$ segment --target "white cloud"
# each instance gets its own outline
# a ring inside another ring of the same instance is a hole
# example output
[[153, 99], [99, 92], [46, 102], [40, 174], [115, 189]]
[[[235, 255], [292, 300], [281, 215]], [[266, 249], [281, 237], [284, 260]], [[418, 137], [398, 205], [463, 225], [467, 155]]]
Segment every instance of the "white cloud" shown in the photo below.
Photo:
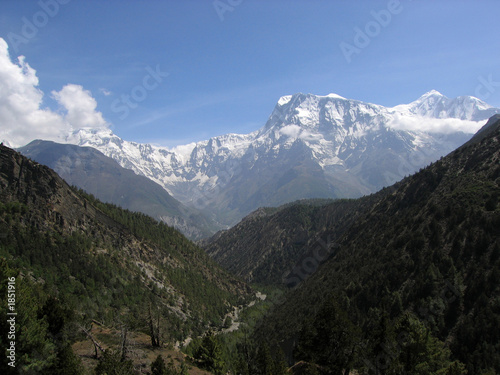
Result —
[[191, 143], [183, 145], [179, 145], [174, 147], [170, 151], [175, 153], [179, 155], [184, 159], [188, 159], [190, 157], [191, 153], [196, 146], [196, 142], [191, 142]]
[[287, 136], [291, 138], [297, 138], [299, 134], [301, 131], [301, 127], [297, 125], [291, 124], [293, 125], [287, 125], [281, 128], [279, 131], [281, 134]]
[[300, 139], [304, 141], [311, 142], [315, 142], [319, 141], [323, 137], [319, 134], [316, 134], [306, 129], [301, 128], [300, 126], [295, 124], [290, 124], [292, 125], [287, 125], [283, 127], [279, 130], [280, 134], [288, 137], [292, 139]]
[[484, 125], [484, 121], [475, 121], [463, 120], [455, 118], [448, 118], [440, 119], [424, 117], [411, 117], [398, 114], [394, 114], [392, 120], [387, 125], [388, 127], [399, 130], [420, 131], [434, 133], [450, 134], [456, 132], [463, 132], [469, 134], [474, 134]]
[[322, 139], [322, 136], [319, 134], [314, 134], [307, 130], [304, 130], [300, 133], [299, 138], [302, 140], [310, 142], [316, 142]]
[[89, 91], [85, 90], [80, 85], [68, 84], [59, 92], [52, 91], [52, 95], [57, 101], [61, 105], [66, 109], [67, 113], [65, 116], [66, 121], [70, 124], [73, 129], [86, 128], [99, 128], [108, 127], [100, 112], [96, 112], [97, 103]]
[[96, 111], [96, 103], [89, 91], [84, 90], [81, 86], [68, 84], [60, 92], [52, 92], [53, 96], [63, 108], [63, 113], [57, 113], [48, 108], [41, 108], [44, 94], [38, 87], [39, 81], [36, 75], [36, 70], [30, 67], [23, 56], [19, 57], [15, 63], [10, 58], [7, 44], [4, 39], [0, 38], [0, 140], [14, 147], [18, 147], [26, 144], [35, 139], [42, 139], [62, 142], [67, 134], [82, 127], [102, 128], [108, 127], [100, 112]]

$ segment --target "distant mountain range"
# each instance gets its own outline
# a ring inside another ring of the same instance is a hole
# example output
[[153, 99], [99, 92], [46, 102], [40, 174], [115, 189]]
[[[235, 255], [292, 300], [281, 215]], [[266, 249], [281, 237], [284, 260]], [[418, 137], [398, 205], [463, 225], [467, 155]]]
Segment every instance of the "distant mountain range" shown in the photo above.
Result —
[[434, 90], [411, 103], [390, 108], [341, 97], [334, 94], [323, 96], [302, 93], [281, 97], [264, 127], [247, 135], [230, 134], [214, 137], [208, 140], [170, 149], [122, 140], [110, 130], [80, 130], [68, 137], [67, 142], [81, 146], [89, 146], [116, 160], [123, 167], [129, 169], [158, 183], [183, 204], [206, 211], [216, 221], [228, 226], [233, 225], [250, 212], [262, 206], [276, 206], [302, 198], [324, 198], [357, 197], [374, 192], [399, 180], [445, 155], [467, 141], [488, 118], [500, 111], [473, 97], [466, 96], [450, 99]]
[[70, 184], [82, 189], [104, 202], [109, 202], [129, 210], [146, 214], [179, 230], [190, 239], [200, 239], [208, 236], [220, 228], [196, 209], [187, 207], [175, 199], [163, 188], [155, 182], [143, 176], [139, 176], [131, 170], [121, 167], [117, 162], [94, 148], [37, 140], [19, 149], [22, 154], [42, 164], [49, 166]]

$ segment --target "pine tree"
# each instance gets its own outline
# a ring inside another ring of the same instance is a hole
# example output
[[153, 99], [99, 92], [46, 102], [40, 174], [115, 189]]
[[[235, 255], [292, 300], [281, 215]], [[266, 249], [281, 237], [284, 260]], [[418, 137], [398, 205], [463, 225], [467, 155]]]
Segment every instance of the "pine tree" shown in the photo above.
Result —
[[274, 366], [273, 375], [284, 375], [288, 374], [288, 368], [284, 353], [283, 353], [282, 349], [278, 346], [274, 363]]
[[203, 339], [199, 347], [194, 356], [199, 362], [201, 367], [210, 371], [217, 375], [223, 374], [223, 372], [225, 365], [223, 357], [222, 349], [219, 342], [217, 338], [214, 334], [210, 332]]
[[151, 375], [167, 375], [167, 369], [164, 361], [162, 356], [158, 355], [154, 362], [152, 362], [151, 367]]
[[430, 330], [426, 328], [424, 324], [415, 317], [408, 313], [403, 316], [397, 326], [398, 338], [398, 343], [400, 347], [400, 353], [398, 358], [401, 368], [405, 373], [417, 375], [439, 374], [448, 375], [460, 375], [465, 374], [465, 367], [459, 361], [451, 362], [450, 358], [451, 352], [441, 341], [431, 335]]
[[80, 359], [73, 351], [70, 345], [68, 343], [58, 351], [55, 365], [46, 374], [55, 375], [79, 375], [84, 374], [84, 369], [82, 363]]
[[98, 364], [95, 369], [95, 375], [134, 375], [134, 370], [132, 361], [130, 360], [121, 361], [121, 354], [117, 352], [106, 350], [100, 359]]
[[18, 368], [25, 372], [42, 373], [53, 365], [56, 359], [56, 346], [49, 336], [49, 325], [46, 318], [38, 319], [38, 310], [41, 304], [39, 297], [41, 292], [37, 286], [31, 284], [28, 280], [18, 278], [16, 285], [16, 307], [18, 315], [16, 321], [18, 325], [17, 347], [18, 353]]
[[274, 362], [271, 355], [270, 349], [267, 343], [263, 343], [258, 349], [257, 354], [257, 365], [260, 373], [264, 375], [273, 374], [274, 368]]
[[[360, 339], [360, 334], [359, 330], [349, 319], [346, 312], [343, 311], [335, 299], [328, 299], [323, 305], [314, 318], [305, 323], [300, 334], [298, 347], [295, 354], [297, 359], [301, 359], [310, 362], [327, 367], [331, 372], [339, 373], [352, 367], [356, 359], [356, 348]], [[322, 351], [317, 349], [322, 347]]]
[[179, 375], [189, 375], [188, 368], [188, 367], [184, 361], [183, 363], [182, 361], [181, 366], [179, 370]]
[[[467, 374], [467, 371], [464, 364], [458, 361], [453, 361], [449, 366], [444, 372], [438, 372], [438, 375], [442, 374], [445, 375], [463, 375]], [[491, 373], [494, 374], [494, 371]]]

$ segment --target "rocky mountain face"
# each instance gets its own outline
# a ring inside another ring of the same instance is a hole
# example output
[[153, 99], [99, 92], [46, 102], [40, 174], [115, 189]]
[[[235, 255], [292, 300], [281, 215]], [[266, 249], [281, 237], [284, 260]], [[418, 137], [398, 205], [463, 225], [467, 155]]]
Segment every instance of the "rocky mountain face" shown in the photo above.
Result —
[[262, 206], [276, 206], [302, 198], [353, 198], [374, 192], [414, 172], [463, 144], [491, 116], [500, 111], [473, 97], [447, 98], [434, 90], [411, 103], [390, 108], [340, 97], [334, 94], [323, 96], [299, 94], [281, 97], [264, 127], [247, 135], [230, 134], [214, 137], [209, 140], [169, 149], [121, 140], [109, 130], [81, 130], [67, 138], [69, 143], [96, 148], [123, 166], [160, 184], [175, 198], [187, 205], [204, 210], [223, 225], [233, 225], [245, 215]]
[[195, 240], [209, 236], [219, 228], [200, 212], [193, 208], [187, 207], [169, 195], [167, 191], [155, 182], [143, 176], [138, 175], [131, 170], [121, 167], [117, 162], [94, 148], [37, 140], [19, 149], [22, 154], [34, 160], [51, 168], [68, 183], [86, 191], [104, 202], [108, 202], [135, 212], [141, 212], [159, 220], [179, 230], [189, 238]]

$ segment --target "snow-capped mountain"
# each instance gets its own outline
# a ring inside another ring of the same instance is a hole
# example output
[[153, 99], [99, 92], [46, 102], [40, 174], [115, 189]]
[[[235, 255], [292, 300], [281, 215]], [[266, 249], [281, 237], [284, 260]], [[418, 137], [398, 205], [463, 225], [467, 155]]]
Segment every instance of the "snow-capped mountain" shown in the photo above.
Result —
[[223, 224], [231, 225], [256, 208], [267, 205], [277, 205], [301, 198], [326, 197], [356, 197], [373, 192], [410, 174], [451, 151], [465, 142], [494, 114], [500, 113], [500, 109], [492, 107], [476, 98], [466, 96], [450, 99], [435, 91], [430, 91], [412, 103], [399, 105], [391, 108], [344, 98], [335, 94], [320, 96], [301, 93], [280, 98], [264, 127], [247, 135], [229, 134], [170, 149], [124, 141], [108, 130], [81, 130], [68, 138], [68, 143], [93, 147], [116, 160], [122, 165], [157, 182], [182, 203], [206, 210], [212, 214]]

